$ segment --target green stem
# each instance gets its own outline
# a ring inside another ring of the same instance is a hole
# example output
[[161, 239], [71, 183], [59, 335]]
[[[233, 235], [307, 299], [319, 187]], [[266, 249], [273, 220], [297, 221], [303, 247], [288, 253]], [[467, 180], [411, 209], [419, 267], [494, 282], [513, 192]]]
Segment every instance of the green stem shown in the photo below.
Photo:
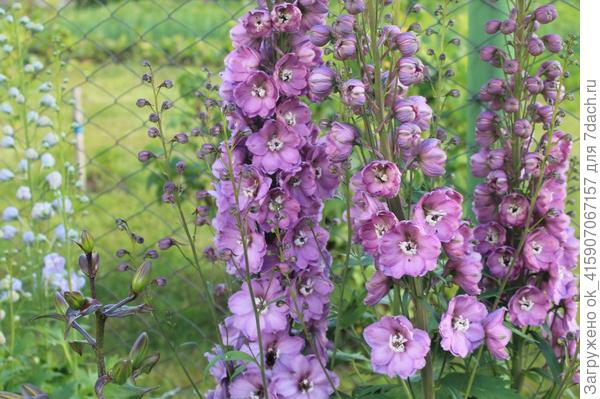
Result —
[[[416, 324], [417, 328], [421, 329], [428, 333], [428, 316], [426, 307], [422, 303], [425, 298], [424, 293], [422, 290], [422, 283], [421, 278], [418, 277], [414, 279], [415, 287], [415, 297], [413, 298], [416, 316]], [[427, 354], [425, 367], [421, 370], [421, 374], [423, 391], [423, 398], [426, 399], [435, 399], [433, 368], [433, 359], [432, 359], [431, 351]]]

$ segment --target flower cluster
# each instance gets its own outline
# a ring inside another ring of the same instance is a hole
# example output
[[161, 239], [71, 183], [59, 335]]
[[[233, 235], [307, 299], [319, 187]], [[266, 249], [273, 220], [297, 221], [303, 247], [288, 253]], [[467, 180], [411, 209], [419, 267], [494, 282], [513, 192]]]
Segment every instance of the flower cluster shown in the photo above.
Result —
[[237, 362], [219, 361], [211, 371], [219, 386], [209, 394], [213, 398], [280, 397], [298, 398], [311, 397], [327, 397], [333, 393], [337, 384], [337, 377], [327, 369], [327, 318], [333, 286], [329, 276], [331, 257], [327, 250], [328, 232], [319, 225], [324, 200], [332, 197], [342, 178], [342, 164], [350, 154], [357, 133], [351, 125], [335, 122], [324, 137], [312, 121], [310, 108], [299, 99], [303, 95], [315, 100], [326, 96], [333, 84], [330, 70], [323, 64], [322, 51], [307, 32], [325, 22], [328, 10], [327, 0], [309, 2], [279, 2], [273, 5], [259, 2], [259, 7], [244, 15], [229, 33], [235, 48], [226, 58], [220, 90], [231, 135], [222, 142], [212, 169], [215, 178], [213, 195], [217, 205], [217, 213], [212, 224], [216, 231], [215, 244], [219, 257], [226, 261], [227, 272], [243, 281], [242, 287], [229, 298], [228, 305], [231, 314], [220, 327], [223, 346], [207, 356], [213, 360], [229, 348], [248, 353], [255, 361], [244, 365], [246, 370], [232, 378]]
[[[492, 20], [487, 22], [486, 31], [490, 34], [500, 33], [507, 36], [514, 48], [505, 50], [490, 46], [481, 49], [481, 59], [504, 71], [506, 79], [493, 78], [481, 88], [480, 97], [487, 105], [488, 109], [480, 114], [477, 121], [476, 140], [481, 149], [471, 157], [472, 174], [486, 180], [475, 188], [473, 206], [479, 226], [474, 231], [478, 251], [483, 257], [491, 279], [485, 283], [491, 287], [499, 285], [511, 294], [500, 300], [506, 304], [511, 322], [516, 328], [547, 326], [548, 337], [557, 356], [574, 357], [578, 333], [576, 303], [577, 285], [573, 270], [577, 265], [578, 245], [566, 207], [567, 184], [572, 140], [568, 134], [558, 129], [561, 113], [558, 106], [566, 99], [564, 64], [558, 60], [535, 61], [545, 52], [557, 53], [570, 44], [554, 33], [539, 36], [538, 31], [556, 19], [558, 14], [553, 4], [546, 4], [530, 12], [514, 9], [506, 20]], [[530, 72], [527, 65], [537, 65], [537, 70]]]

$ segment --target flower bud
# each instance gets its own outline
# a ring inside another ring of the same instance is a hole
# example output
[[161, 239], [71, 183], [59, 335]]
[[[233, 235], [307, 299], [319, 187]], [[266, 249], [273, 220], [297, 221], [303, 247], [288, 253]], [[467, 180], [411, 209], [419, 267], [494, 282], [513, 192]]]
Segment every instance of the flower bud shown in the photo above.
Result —
[[314, 69], [311, 72], [308, 79], [308, 96], [312, 101], [319, 102], [326, 98], [332, 92], [336, 76], [334, 71], [330, 68], [326, 66], [322, 66]]
[[142, 108], [151, 104], [150, 103], [148, 100], [141, 98], [136, 101], [136, 106], [140, 108]]
[[160, 354], [157, 352], [155, 352], [144, 359], [140, 365], [138, 369], [139, 369], [139, 373], [142, 373], [149, 374], [153, 368], [158, 362], [160, 358]]
[[332, 34], [337, 38], [344, 38], [353, 34], [353, 30], [355, 22], [355, 17], [351, 15], [346, 15], [342, 14], [337, 17], [333, 23], [331, 29]]
[[504, 111], [508, 113], [515, 113], [519, 111], [519, 100], [515, 97], [509, 97], [505, 99], [504, 107]]
[[92, 253], [94, 249], [94, 239], [92, 235], [86, 230], [81, 231], [79, 247], [86, 253]]
[[341, 93], [342, 100], [344, 104], [350, 107], [355, 108], [360, 107], [365, 104], [366, 100], [365, 90], [365, 86], [363, 82], [359, 80], [355, 79], [351, 79], [343, 83]]
[[536, 9], [533, 14], [536, 21], [542, 24], [547, 24], [553, 21], [558, 17], [558, 13], [555, 7], [551, 4], [548, 4], [541, 6]]
[[352, 35], [350, 35], [337, 40], [334, 46], [334, 57], [338, 60], [343, 61], [356, 58], [357, 47], [356, 38]]
[[330, 28], [326, 25], [315, 25], [309, 30], [308, 35], [310, 40], [312, 44], [319, 47], [324, 46], [329, 42], [330, 38]]
[[68, 309], [69, 309], [69, 305], [64, 297], [61, 293], [57, 291], [55, 294], [54, 301], [56, 312], [62, 315], [66, 314]]
[[539, 38], [535, 37], [533, 37], [528, 40], [527, 45], [528, 52], [532, 55], [535, 56], [541, 55], [544, 52], [545, 48], [544, 42]]
[[151, 261], [146, 261], [141, 264], [136, 271], [132, 280], [131, 287], [133, 293], [138, 294], [144, 290], [151, 281]]
[[527, 138], [531, 135], [532, 131], [532, 127], [530, 123], [527, 119], [519, 119], [515, 121], [513, 132], [516, 136], [523, 138]]
[[345, 6], [345, 8], [350, 14], [355, 15], [362, 13], [365, 9], [365, 4], [364, 0], [344, 0]]
[[419, 59], [415, 57], [404, 57], [400, 58], [397, 64], [398, 75], [398, 79], [403, 85], [408, 86], [419, 83], [423, 80], [425, 71], [425, 67]]
[[530, 94], [537, 94], [541, 93], [544, 87], [543, 82], [538, 76], [531, 76], [526, 78], [525, 83], [527, 89]]
[[160, 250], [166, 250], [170, 248], [174, 245], [176, 245], [176, 241], [173, 238], [169, 237], [164, 237], [158, 241], [158, 246]]
[[156, 157], [156, 155], [150, 151], [146, 150], [145, 150], [138, 152], [138, 159], [140, 162], [145, 163]]
[[557, 34], [549, 34], [547, 35], [546, 35], [541, 38], [545, 45], [548, 50], [553, 53], [559, 53], [562, 49], [563, 48], [561, 36]]
[[513, 19], [508, 19], [501, 22], [500, 29], [501, 32], [506, 35], [514, 33], [516, 28], [516, 21]]
[[178, 133], [174, 136], [173, 140], [177, 142], [177, 143], [184, 144], [189, 142], [189, 138], [187, 134], [185, 133]]
[[494, 34], [498, 32], [500, 28], [501, 24], [501, 20], [492, 19], [494, 20], [488, 20], [485, 25], [485, 32], [489, 34]]
[[160, 132], [158, 128], [154, 126], [153, 126], [148, 129], [147, 133], [150, 138], [154, 138], [159, 136], [160, 134]]
[[81, 310], [86, 304], [86, 299], [81, 292], [77, 291], [64, 291], [63, 294], [64, 298], [71, 309], [77, 310]]
[[119, 360], [117, 363], [115, 363], [111, 371], [112, 380], [110, 381], [118, 385], [123, 385], [132, 374], [133, 368], [131, 360], [127, 358]]
[[129, 358], [131, 361], [134, 369], [138, 369], [145, 357], [148, 349], [149, 341], [148, 336], [146, 332], [142, 332], [138, 337], [132, 346], [129, 354]]

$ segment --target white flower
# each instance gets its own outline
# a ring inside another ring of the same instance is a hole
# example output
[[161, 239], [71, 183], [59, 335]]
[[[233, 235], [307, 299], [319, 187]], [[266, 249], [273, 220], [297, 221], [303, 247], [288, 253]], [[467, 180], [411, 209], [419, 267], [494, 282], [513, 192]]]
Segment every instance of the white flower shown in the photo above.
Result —
[[13, 51], [13, 47], [9, 44], [4, 44], [2, 48], [5, 53], [11, 53]]
[[7, 40], [7, 36], [4, 34], [0, 34], [0, 43], [5, 43]]
[[7, 92], [9, 97], [14, 99], [15, 98], [19, 96], [21, 94], [18, 88], [16, 87], [10, 87]]
[[33, 148], [27, 148], [25, 151], [25, 157], [30, 160], [34, 160], [38, 159], [39, 155], [39, 153]]
[[25, 201], [29, 201], [31, 198], [31, 192], [29, 187], [27, 186], [21, 186], [17, 189], [16, 193], [16, 197], [18, 200]]
[[26, 172], [28, 169], [28, 161], [25, 159], [23, 159], [19, 161], [17, 165], [17, 170], [21, 172]]
[[14, 176], [13, 172], [8, 169], [4, 168], [0, 170], [0, 182], [8, 181], [13, 179], [14, 177]]
[[27, 25], [28, 24], [32, 21], [31, 20], [28, 16], [21, 16], [23, 17], [19, 18], [19, 23], [23, 25]]
[[4, 125], [2, 129], [2, 133], [7, 136], [14, 136], [14, 130], [12, 126], [10, 125]]
[[47, 202], [39, 202], [34, 204], [31, 213], [31, 217], [36, 220], [48, 219], [53, 216], [53, 212], [52, 205]]
[[38, 91], [42, 93], [46, 93], [50, 91], [52, 88], [52, 83], [50, 82], [44, 82], [38, 87]]
[[62, 176], [59, 171], [54, 171], [49, 173], [46, 177], [46, 181], [48, 184], [51, 190], [57, 190], [61, 187], [62, 183]]
[[13, 109], [10, 103], [5, 102], [0, 104], [0, 112], [8, 114], [12, 114], [13, 113]]
[[10, 207], [5, 208], [3, 212], [3, 220], [6, 221], [12, 221], [18, 219], [19, 215], [19, 212], [17, 208], [12, 206], [8, 206]]
[[55, 163], [55, 159], [52, 154], [48, 153], [44, 153], [40, 158], [41, 167], [44, 168], [50, 168], [54, 167]]
[[[71, 200], [68, 198], [64, 198], [64, 201], [65, 213], [69, 214], [73, 214], [73, 209]], [[61, 211], [63, 206], [63, 200], [62, 198], [58, 198], [54, 200], [52, 204], [54, 209], [57, 211]]]
[[57, 135], [51, 132], [50, 132], [46, 134], [42, 140], [42, 144], [46, 147], [51, 147], [57, 144], [58, 143], [58, 139]]
[[27, 28], [34, 32], [41, 32], [44, 30], [44, 26], [40, 23], [33, 23]]
[[8, 79], [5, 75], [0, 73], [0, 84], [6, 82]]
[[18, 229], [11, 225], [4, 225], [0, 230], [1, 234], [0, 234], [2, 239], [7, 240], [11, 240], [14, 238], [18, 231], [16, 230]]
[[25, 244], [30, 245], [34, 243], [35, 239], [35, 234], [31, 231], [26, 231], [28, 232], [24, 232], [22, 236], [22, 239]]
[[27, 114], [27, 121], [31, 123], [31, 122], [35, 122], [39, 118], [39, 114], [35, 111], [29, 111]]
[[40, 127], [50, 127], [52, 126], [52, 122], [51, 119], [46, 116], [42, 115], [44, 116], [40, 116], [37, 121], [37, 126]]
[[14, 138], [11, 136], [3, 136], [1, 140], [0, 141], [0, 147], [5, 148], [13, 148], [15, 144]]
[[57, 104], [56, 103], [55, 97], [50, 94], [45, 94], [40, 100], [40, 105], [43, 106], [51, 108], [56, 108]]

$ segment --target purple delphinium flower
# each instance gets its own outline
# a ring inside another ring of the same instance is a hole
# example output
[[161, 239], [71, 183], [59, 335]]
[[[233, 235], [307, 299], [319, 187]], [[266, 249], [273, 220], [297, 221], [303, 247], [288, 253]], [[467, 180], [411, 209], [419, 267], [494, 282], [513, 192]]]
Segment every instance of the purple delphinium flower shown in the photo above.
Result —
[[361, 224], [357, 231], [357, 236], [366, 252], [372, 255], [377, 255], [382, 236], [386, 233], [397, 223], [397, 218], [392, 212], [385, 210], [381, 210], [375, 214], [368, 220]]
[[252, 288], [254, 296], [254, 304], [253, 304], [248, 285], [244, 283], [240, 291], [236, 292], [229, 298], [228, 305], [233, 314], [233, 325], [241, 331], [244, 335], [253, 340], [257, 339], [258, 332], [255, 320], [254, 307], [256, 305], [260, 323], [261, 333], [275, 333], [283, 331], [287, 328], [288, 322], [287, 318], [288, 308], [284, 301], [285, 297], [285, 293], [277, 279], [269, 280], [258, 280], [256, 279], [251, 281]]
[[253, 38], [261, 38], [266, 36], [271, 33], [271, 18], [268, 11], [262, 9], [250, 10], [241, 20], [242, 25], [247, 35]]
[[255, 155], [254, 159], [254, 163], [267, 173], [271, 174], [279, 170], [290, 171], [300, 163], [300, 156], [299, 149], [301, 142], [300, 138], [292, 131], [279, 121], [268, 120], [260, 130], [249, 137], [246, 142], [249, 151]]
[[364, 300], [365, 305], [372, 306], [376, 305], [387, 294], [391, 288], [393, 284], [393, 280], [377, 269], [370, 279], [365, 285], [367, 292], [367, 294]]
[[477, 295], [481, 293], [481, 289], [478, 285], [482, 277], [483, 266], [480, 253], [474, 252], [466, 256], [459, 258], [449, 259], [445, 267], [445, 269], [453, 275], [453, 282], [461, 287], [468, 295]]
[[398, 194], [400, 188], [401, 178], [401, 172], [395, 163], [388, 161], [372, 161], [363, 168], [360, 173], [356, 175], [353, 181], [356, 188], [364, 189], [369, 194], [376, 197], [393, 198]]
[[550, 234], [543, 227], [537, 229], [528, 235], [523, 246], [523, 260], [525, 267], [535, 272], [543, 270], [548, 270], [550, 266], [558, 260], [560, 253], [560, 244], [558, 240]]
[[271, 391], [271, 387], [263, 387], [263, 382], [260, 371], [255, 364], [250, 364], [246, 370], [232, 381], [228, 388], [229, 394], [228, 398], [235, 399], [259, 398], [272, 397], [276, 397]]
[[341, 96], [343, 103], [352, 108], [356, 108], [360, 107], [364, 105], [366, 101], [365, 90], [365, 86], [363, 82], [359, 80], [355, 79], [350, 79], [342, 84], [341, 91]]
[[533, 286], [526, 286], [519, 289], [511, 298], [508, 305], [509, 313], [511, 322], [519, 328], [527, 326], [540, 326], [545, 320], [551, 305], [547, 295], [539, 289]]
[[425, 331], [414, 328], [411, 322], [404, 316], [384, 316], [378, 321], [366, 327], [363, 334], [366, 342], [371, 348], [371, 362], [373, 369], [376, 373], [385, 374], [392, 378], [397, 377], [407, 379], [426, 366], [426, 357], [430, 349], [430, 339]]
[[500, 279], [504, 278], [512, 264], [512, 270], [509, 279], [509, 281], [515, 280], [519, 275], [521, 271], [522, 265], [520, 258], [515, 258], [515, 249], [509, 246], [501, 246], [494, 249], [487, 257], [486, 264], [491, 274], [495, 277]]
[[506, 229], [496, 222], [490, 222], [477, 226], [474, 230], [474, 237], [477, 242], [476, 248], [479, 253], [486, 255], [496, 248], [503, 245], [506, 241]]
[[445, 167], [447, 156], [445, 152], [440, 147], [441, 143], [440, 140], [433, 138], [429, 138], [422, 141], [417, 148], [417, 161], [424, 174], [429, 177], [436, 177], [443, 176], [445, 172]]
[[304, 104], [294, 97], [286, 100], [278, 105], [276, 109], [276, 114], [277, 120], [281, 122], [291, 130], [301, 137], [308, 137], [310, 133], [309, 123], [311, 122], [311, 112], [307, 105]]
[[424, 228], [428, 233], [436, 235], [442, 243], [450, 240], [460, 225], [462, 214], [462, 195], [455, 191], [449, 188], [438, 188], [422, 196], [415, 206], [414, 213], [414, 220]]
[[485, 333], [485, 342], [488, 349], [495, 358], [501, 360], [507, 360], [509, 357], [506, 347], [510, 341], [512, 334], [510, 330], [503, 324], [505, 316], [506, 310], [505, 308], [500, 308], [488, 314], [486, 318], [482, 322]]
[[228, 257], [227, 272], [233, 275], [244, 276], [247, 270], [251, 273], [257, 273], [261, 270], [263, 263], [263, 259], [266, 253], [266, 244], [263, 236], [257, 232], [248, 228], [244, 238], [247, 240], [247, 258], [248, 262], [246, 265], [246, 257], [244, 254], [244, 247], [242, 239], [242, 235], [234, 220], [230, 219], [221, 220], [219, 224], [215, 218], [215, 227], [216, 231], [215, 242], [218, 249]]
[[276, 4], [271, 12], [272, 25], [275, 30], [290, 33], [296, 32], [300, 29], [302, 14], [300, 9], [293, 4], [289, 3], [283, 3], [279, 4]]
[[304, 321], [315, 320], [321, 320], [326, 313], [330, 295], [333, 290], [333, 285], [331, 281], [322, 274], [317, 265], [300, 273], [293, 279], [288, 298], [288, 305], [291, 311], [292, 316], [297, 320], [301, 320], [300, 313]]
[[529, 210], [529, 202], [526, 197], [518, 193], [513, 193], [503, 197], [499, 207], [499, 219], [501, 223], [508, 227], [520, 227], [524, 226]]
[[441, 244], [439, 240], [436, 236], [426, 233], [422, 227], [410, 221], [400, 221], [391, 229], [382, 236], [379, 251], [379, 266], [381, 271], [388, 276], [398, 279], [406, 275], [415, 277], [424, 275], [435, 268], [437, 260], [441, 252]]
[[301, 269], [305, 269], [311, 264], [319, 263], [319, 259], [323, 256], [323, 251], [325, 250], [328, 237], [327, 231], [320, 227], [313, 218], [303, 218], [292, 228], [287, 231], [286, 235], [282, 241], [288, 246], [286, 251], [287, 255], [293, 259], [295, 266]]
[[275, 108], [276, 103], [279, 97], [279, 93], [276, 86], [271, 78], [265, 72], [259, 71], [249, 75], [246, 80], [236, 86], [233, 92], [233, 98], [235, 103], [250, 117], [260, 116], [264, 118], [270, 115]]
[[442, 338], [441, 343], [442, 348], [456, 356], [465, 358], [483, 343], [485, 335], [484, 329], [482, 323], [488, 313], [486, 307], [473, 296], [463, 295], [458, 295], [450, 300], [447, 310], [442, 317], [439, 326], [439, 331]]
[[[263, 351], [265, 359], [265, 365], [268, 369], [272, 369], [278, 362], [282, 358], [289, 358], [301, 354], [304, 348], [304, 340], [300, 337], [288, 335], [284, 333], [279, 333], [275, 334], [269, 333], [262, 333], [262, 339]], [[253, 341], [248, 344], [246, 348], [242, 348], [242, 350], [247, 352], [256, 358], [260, 358], [260, 349], [257, 341]]]
[[326, 151], [329, 157], [335, 162], [340, 162], [346, 160], [349, 156], [352, 150], [352, 148], [358, 136], [356, 128], [349, 124], [334, 121], [328, 134], [325, 139], [326, 145]]
[[313, 355], [307, 356], [301, 355], [297, 355], [279, 363], [275, 371], [273, 378], [273, 391], [279, 397], [283, 397], [291, 399], [307, 399], [311, 398], [320, 399], [324, 399], [329, 398], [335, 389], [331, 386], [330, 380], [337, 386], [337, 378], [333, 373], [329, 373], [329, 377], [322, 369], [317, 358]]
[[259, 219], [261, 220], [262, 226], [265, 231], [270, 231], [274, 229], [281, 229], [285, 230], [291, 227], [297, 222], [301, 208], [297, 200], [292, 197], [287, 191], [280, 188], [274, 188], [268, 192], [267, 196], [265, 199], [267, 205], [260, 208], [261, 215]]
[[279, 90], [279, 93], [289, 96], [296, 96], [301, 94], [307, 85], [307, 76], [308, 72], [306, 66], [300, 63], [298, 57], [294, 54], [288, 53], [278, 60], [275, 66], [274, 77], [275, 84]]

